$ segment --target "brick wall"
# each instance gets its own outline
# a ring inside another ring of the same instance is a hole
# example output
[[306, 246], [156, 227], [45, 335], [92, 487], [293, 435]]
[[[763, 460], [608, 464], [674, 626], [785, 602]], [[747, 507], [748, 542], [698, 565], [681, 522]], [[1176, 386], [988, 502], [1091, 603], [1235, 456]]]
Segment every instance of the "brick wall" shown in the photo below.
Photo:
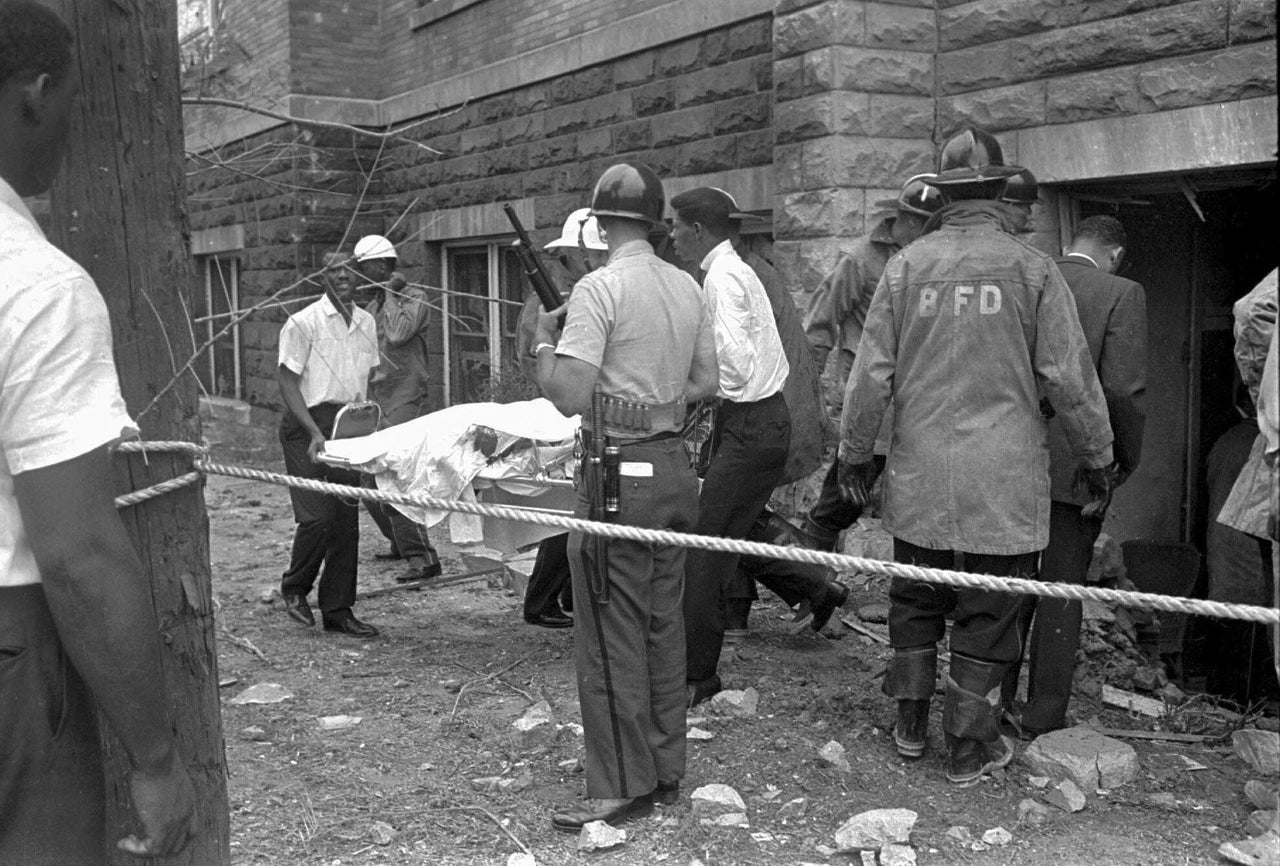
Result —
[[419, 5], [418, 0], [386, 0], [386, 96], [497, 62], [663, 5], [667, 0], [485, 0], [413, 31], [409, 26], [409, 16]]
[[369, 99], [376, 99], [386, 96], [386, 59], [383, 27], [383, 1], [351, 2], [347, 0], [294, 0], [288, 4], [291, 71], [290, 82], [294, 93]]
[[1276, 93], [1275, 0], [1022, 0], [1017, 3], [1000, 0], [938, 1], [940, 55], [938, 60], [939, 128], [945, 134], [965, 117], [996, 131], [1174, 109]]

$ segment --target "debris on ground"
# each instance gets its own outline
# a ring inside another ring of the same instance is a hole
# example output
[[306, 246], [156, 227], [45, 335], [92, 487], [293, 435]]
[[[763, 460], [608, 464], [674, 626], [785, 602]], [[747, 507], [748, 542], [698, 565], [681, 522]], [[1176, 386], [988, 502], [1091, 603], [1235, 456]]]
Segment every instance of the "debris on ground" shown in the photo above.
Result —
[[343, 715], [319, 717], [319, 726], [322, 731], [337, 731], [349, 729], [358, 726], [363, 720], [361, 716]]
[[687, 729], [686, 738], [693, 741], [709, 741], [713, 739], [715, 735], [711, 732], [698, 727], [691, 727]]
[[800, 797], [788, 801], [781, 806], [778, 812], [779, 818], [801, 818], [806, 814], [808, 806], [808, 798]]
[[883, 624], [888, 622], [889, 608], [887, 604], [877, 602], [863, 605], [858, 608], [856, 612], [859, 619], [864, 622], [876, 624]]
[[758, 708], [759, 694], [756, 689], [750, 687], [744, 690], [725, 690], [714, 695], [708, 702], [709, 711], [717, 715], [745, 718], [755, 716]]
[[1280, 734], [1250, 728], [1236, 731], [1232, 735], [1232, 745], [1236, 755], [1246, 762], [1253, 770], [1266, 776], [1273, 777], [1280, 773]]
[[691, 796], [691, 803], [693, 814], [705, 818], [714, 818], [725, 814], [744, 813], [746, 808], [745, 803], [739, 793], [733, 788], [725, 784], [713, 783], [695, 789]]
[[388, 823], [381, 821], [374, 821], [371, 826], [369, 832], [369, 836], [374, 843], [380, 846], [386, 846], [390, 844], [398, 834], [398, 831]]
[[839, 850], [849, 850], [882, 847], [889, 844], [909, 844], [909, 835], [918, 817], [915, 811], [899, 808], [887, 808], [867, 811], [851, 817], [835, 831], [834, 837]]
[[1013, 839], [1012, 835], [1009, 831], [1002, 827], [996, 827], [983, 832], [982, 841], [986, 844], [995, 847], [1000, 847], [1005, 846], [1011, 843]]
[[1089, 728], [1078, 726], [1048, 733], [1036, 738], [1024, 753], [1023, 760], [1033, 773], [1057, 779], [1070, 779], [1083, 791], [1115, 788], [1134, 780], [1138, 776], [1139, 763], [1135, 749], [1121, 741], [1101, 735]]
[[1069, 779], [1064, 779], [1048, 789], [1044, 795], [1044, 801], [1068, 813], [1074, 813], [1083, 810], [1087, 804], [1086, 796], [1077, 784]]
[[843, 746], [838, 741], [832, 740], [821, 747], [818, 752], [819, 757], [827, 764], [836, 769], [845, 772], [851, 771], [852, 767], [846, 756], [846, 752]]
[[247, 688], [233, 698], [229, 699], [228, 703], [235, 705], [266, 704], [276, 704], [294, 697], [293, 692], [278, 683], [259, 683]]
[[519, 718], [514, 721], [512, 726], [517, 733], [522, 747], [529, 749], [547, 745], [554, 740], [557, 732], [552, 708], [547, 701], [543, 700], [534, 704]]
[[515, 852], [510, 854], [506, 862], [506, 866], [538, 866], [536, 859], [532, 854], [525, 852]]
[[614, 827], [603, 821], [592, 821], [583, 825], [577, 843], [577, 850], [587, 852], [612, 848], [624, 844], [628, 836], [624, 829]]
[[1046, 805], [1032, 798], [1025, 798], [1019, 802], [1017, 812], [1019, 823], [1037, 826], [1047, 823], [1055, 817], [1053, 811]]

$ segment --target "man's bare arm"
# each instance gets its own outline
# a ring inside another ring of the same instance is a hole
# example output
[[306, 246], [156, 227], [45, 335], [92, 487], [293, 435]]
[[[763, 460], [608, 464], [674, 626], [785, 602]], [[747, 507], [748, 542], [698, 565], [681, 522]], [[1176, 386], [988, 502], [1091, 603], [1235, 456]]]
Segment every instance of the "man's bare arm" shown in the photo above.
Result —
[[178, 851], [189, 839], [195, 794], [176, 748], [163, 685], [159, 649], [159, 629], [141, 565], [114, 508], [109, 457], [104, 447], [64, 462], [18, 474], [12, 481], [24, 528], [38, 566], [49, 608], [69, 659], [90, 688], [134, 767], [131, 780], [135, 806], [147, 830], [147, 838], [121, 840], [121, 847], [136, 854], [151, 856]]
[[314, 462], [317, 453], [323, 448], [326, 437], [311, 416], [301, 391], [301, 376], [283, 365], [277, 367], [277, 379], [282, 399], [287, 409], [302, 426], [309, 431], [311, 442], [308, 449], [308, 454]]

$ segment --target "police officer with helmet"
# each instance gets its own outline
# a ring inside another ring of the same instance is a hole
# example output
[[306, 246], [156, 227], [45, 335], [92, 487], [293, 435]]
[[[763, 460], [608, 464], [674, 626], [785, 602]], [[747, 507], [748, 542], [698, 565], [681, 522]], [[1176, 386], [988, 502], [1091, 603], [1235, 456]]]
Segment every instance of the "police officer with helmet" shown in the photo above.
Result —
[[[1110, 496], [1112, 451], [1106, 407], [1069, 290], [1051, 258], [1011, 237], [1000, 196], [1018, 167], [1005, 165], [998, 141], [982, 130], [966, 127], [945, 144], [938, 176], [930, 180], [948, 202], [934, 217], [939, 226], [889, 261], [873, 298], [846, 393], [837, 473], [841, 490], [852, 503], [866, 504], [879, 471], [872, 450], [889, 402], [895, 410], [883, 490], [882, 524], [894, 536], [894, 560], [915, 565], [1030, 578], [1047, 541], [1050, 492], [1046, 422], [1038, 407], [1042, 393], [1056, 406], [1078, 467], [1077, 483], [1099, 502]], [[917, 759], [926, 747], [929, 705], [934, 689], [938, 641], [944, 636], [946, 614], [954, 613], [943, 722], [948, 755], [947, 779], [956, 786], [968, 786], [1012, 758], [1013, 743], [998, 730], [1002, 674], [1022, 651], [1017, 626], [1020, 596], [895, 578], [890, 588], [890, 640], [895, 652], [882, 689], [899, 703], [893, 738], [900, 756]]]
[[[545, 394], [564, 415], [582, 414], [584, 459], [579, 464], [577, 517], [599, 516], [601, 489], [611, 490], [617, 506], [605, 501], [603, 512], [618, 522], [647, 528], [692, 531], [697, 521], [698, 483], [679, 435], [687, 404], [715, 394], [718, 376], [711, 320], [702, 291], [688, 274], [658, 259], [648, 241], [649, 228], [662, 222], [665, 198], [659, 178], [643, 164], [618, 164], [604, 171], [594, 188], [591, 211], [606, 234], [609, 262], [577, 282], [564, 309], [540, 315], [536, 339], [537, 381]], [[654, 802], [675, 803], [685, 768], [685, 651], [682, 600], [685, 549], [574, 533], [570, 534], [569, 553], [575, 602], [575, 661], [584, 732], [587, 801], [552, 815], [553, 827], [573, 833], [590, 821], [618, 822], [650, 813]]]

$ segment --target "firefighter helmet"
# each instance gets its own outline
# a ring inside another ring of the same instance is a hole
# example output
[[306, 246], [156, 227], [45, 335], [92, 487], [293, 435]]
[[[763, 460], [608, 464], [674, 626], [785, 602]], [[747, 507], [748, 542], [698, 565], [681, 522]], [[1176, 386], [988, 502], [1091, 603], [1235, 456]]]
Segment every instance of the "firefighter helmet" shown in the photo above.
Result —
[[397, 255], [394, 247], [388, 239], [379, 235], [368, 235], [361, 238], [354, 247], [354, 257], [357, 262], [379, 259], [396, 259]]
[[980, 184], [1003, 180], [1022, 171], [1022, 167], [1005, 165], [1002, 148], [997, 139], [986, 131], [970, 126], [964, 128], [949, 139], [942, 150], [938, 174], [928, 182], [932, 185], [939, 187]]
[[598, 222], [590, 213], [590, 208], [581, 208], [572, 212], [565, 220], [561, 236], [545, 245], [544, 249], [550, 251], [559, 248], [578, 248], [580, 240], [584, 249], [604, 251], [608, 249], [607, 245], [600, 236]]
[[1038, 201], [1038, 185], [1034, 175], [1029, 169], [1024, 169], [1016, 174], [1009, 177], [1001, 197], [1002, 201], [1015, 204], [1032, 205]]
[[662, 222], [665, 205], [665, 198], [661, 182], [653, 171], [645, 165], [622, 163], [606, 169], [595, 185], [591, 202], [590, 215], [596, 217], [608, 216], [628, 218], [653, 224]]
[[905, 182], [897, 198], [893, 199], [886, 199], [875, 202], [876, 207], [890, 209], [914, 214], [927, 218], [941, 208], [943, 203], [940, 193], [930, 184], [935, 175], [930, 172], [913, 176]]

